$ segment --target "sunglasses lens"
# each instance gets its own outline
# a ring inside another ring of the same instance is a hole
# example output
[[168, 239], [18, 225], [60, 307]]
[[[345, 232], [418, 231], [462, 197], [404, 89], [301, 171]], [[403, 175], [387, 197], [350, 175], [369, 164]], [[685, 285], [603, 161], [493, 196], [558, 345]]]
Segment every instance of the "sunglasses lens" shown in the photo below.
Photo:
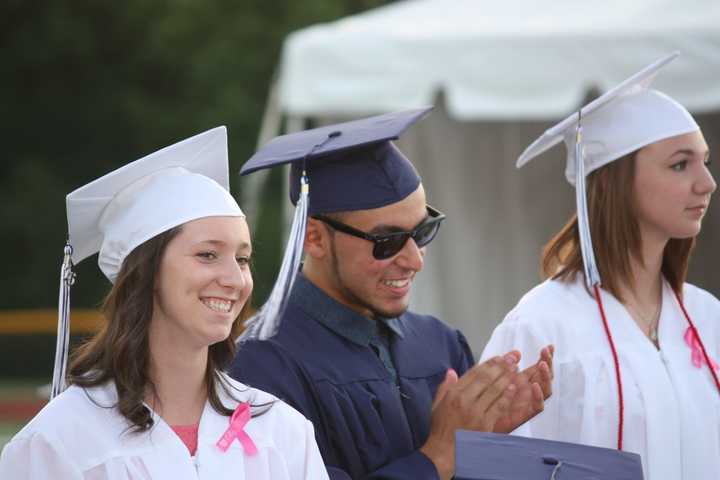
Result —
[[[385, 237], [381, 241], [376, 243], [373, 250], [373, 257], [380, 260], [389, 258], [397, 254], [404, 246], [410, 236], [407, 234], [399, 234]], [[431, 221], [416, 230], [413, 238], [418, 247], [422, 248], [431, 242], [435, 237], [439, 229], [441, 221]]]
[[375, 244], [373, 251], [373, 257], [380, 260], [382, 259], [386, 259], [391, 257], [398, 253], [403, 247], [410, 235], [405, 234], [403, 235], [395, 235], [386, 237], [383, 241]]
[[419, 228], [416, 232], [415, 236], [413, 237], [418, 247], [423, 247], [430, 243], [434, 238], [438, 232], [440, 225], [440, 221], [429, 223]]

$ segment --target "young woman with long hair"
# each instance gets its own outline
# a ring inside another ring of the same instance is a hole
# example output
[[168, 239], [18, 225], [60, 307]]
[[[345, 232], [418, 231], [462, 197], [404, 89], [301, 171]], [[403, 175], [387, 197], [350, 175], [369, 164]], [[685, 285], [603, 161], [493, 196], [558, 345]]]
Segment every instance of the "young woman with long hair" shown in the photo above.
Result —
[[[54, 399], [4, 448], [0, 462], [0, 479], [59, 479], [327, 479], [311, 424], [295, 410], [270, 395], [234, 381], [222, 371], [234, 356], [239, 323], [253, 287], [250, 265], [252, 245], [244, 215], [228, 191], [226, 132], [223, 126], [180, 142], [118, 169], [68, 195], [69, 242], [62, 281], [72, 277], [68, 267], [99, 251], [99, 267], [113, 284], [102, 308], [105, 322], [100, 331], [73, 353], [67, 375], [63, 373], [66, 359], [59, 353], [53, 387]], [[61, 319], [68, 306], [67, 283], [61, 289]], [[68, 329], [64, 320], [60, 331]]]
[[545, 411], [515, 433], [624, 450], [641, 454], [647, 480], [680, 480], [720, 478], [720, 385], [716, 361], [720, 352], [720, 303], [712, 294], [685, 282], [691, 253], [716, 184], [709, 170], [709, 151], [700, 129], [685, 108], [667, 96], [647, 87], [659, 68], [675, 57], [669, 57], [647, 68], [552, 129], [526, 150], [519, 163], [523, 163], [564, 139], [568, 148], [568, 178], [578, 191], [578, 213], [546, 244], [541, 261], [545, 281], [525, 295], [494, 332], [483, 357], [502, 351], [510, 345], [525, 353], [551, 342], [555, 347], [553, 397], [547, 402]]

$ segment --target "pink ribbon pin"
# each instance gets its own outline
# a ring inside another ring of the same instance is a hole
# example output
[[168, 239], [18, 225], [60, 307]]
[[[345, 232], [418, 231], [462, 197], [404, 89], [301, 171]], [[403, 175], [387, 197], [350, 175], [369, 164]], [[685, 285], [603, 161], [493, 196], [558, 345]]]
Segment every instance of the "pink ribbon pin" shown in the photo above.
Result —
[[254, 455], [258, 452], [255, 444], [248, 434], [244, 430], [244, 428], [251, 418], [250, 406], [246, 403], [241, 403], [234, 412], [231, 417], [229, 427], [218, 441], [216, 445], [222, 452], [226, 452], [234, 440], [237, 438], [247, 455]]
[[[693, 365], [697, 368], [701, 368], [704, 361], [704, 357], [699, 340], [693, 328], [688, 327], [684, 335], [684, 339], [686, 343], [692, 350], [691, 358]], [[720, 368], [716, 362], [710, 359], [712, 369], [717, 371]]]

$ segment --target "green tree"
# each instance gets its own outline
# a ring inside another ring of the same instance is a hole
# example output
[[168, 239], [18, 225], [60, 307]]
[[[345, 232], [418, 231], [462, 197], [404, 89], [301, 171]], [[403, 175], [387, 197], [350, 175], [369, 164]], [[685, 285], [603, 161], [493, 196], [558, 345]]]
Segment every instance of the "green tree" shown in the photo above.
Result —
[[[82, 0], [6, 0], [0, 4], [0, 126], [4, 163], [0, 181], [0, 246], [4, 252], [0, 280], [0, 308], [52, 307], [56, 304], [59, 266], [67, 230], [64, 197], [68, 192], [109, 171], [165, 145], [220, 124], [228, 125], [232, 173], [253, 153], [271, 77], [278, 61], [283, 39], [289, 32], [310, 24], [331, 20], [384, 3], [378, 0], [235, 1], [227, 0], [127, 0], [120, 2]], [[270, 192], [264, 198], [261, 221], [255, 233], [256, 255], [256, 304], [265, 297], [276, 273], [283, 239], [278, 237], [280, 200]], [[97, 306], [109, 286], [90, 259], [76, 267], [79, 279], [73, 291], [73, 305], [87, 307]], [[239, 180], [233, 175], [233, 192], [238, 193]], [[275, 175], [276, 188], [281, 180]]]

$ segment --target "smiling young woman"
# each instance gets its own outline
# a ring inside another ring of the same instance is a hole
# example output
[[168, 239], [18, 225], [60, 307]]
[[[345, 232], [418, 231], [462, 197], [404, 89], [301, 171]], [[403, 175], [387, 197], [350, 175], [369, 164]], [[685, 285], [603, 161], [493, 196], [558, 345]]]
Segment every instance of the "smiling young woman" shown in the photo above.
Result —
[[[61, 277], [61, 320], [52, 401], [4, 448], [0, 462], [0, 478], [25, 479], [43, 478], [129, 480], [157, 478], [314, 479], [328, 478], [309, 422], [296, 411], [273, 396], [237, 382], [222, 372], [235, 354], [235, 342], [245, 306], [254, 286], [250, 269], [251, 239], [245, 216], [228, 191], [227, 142], [223, 126], [180, 142], [118, 169], [68, 195], [69, 242]], [[75, 352], [66, 376], [63, 333], [68, 331], [67, 309], [73, 276], [71, 266], [97, 252], [99, 266], [113, 285], [102, 307], [106, 322], [99, 332]]]
[[[218, 391], [221, 387], [229, 396], [233, 393], [221, 371], [235, 355], [235, 342], [242, 318], [240, 314], [252, 290], [252, 277], [249, 270], [250, 250], [248, 225], [242, 217], [209, 217], [192, 221], [160, 234], [137, 247], [126, 258], [115, 282], [103, 305], [103, 314], [108, 320], [97, 334], [75, 352], [69, 370], [69, 383], [85, 387], [96, 387], [113, 379], [119, 391], [118, 408], [140, 431], [152, 426], [152, 413], [142, 405], [168, 404], [157, 393], [157, 387], [172, 370], [163, 375], [162, 368], [197, 356], [200, 363], [206, 362], [204, 373], [204, 387], [210, 404], [218, 411], [231, 415], [232, 411], [222, 404]], [[165, 410], [161, 416], [172, 425], [185, 425], [197, 423], [203, 410], [196, 408], [178, 408], [173, 415], [182, 417], [175, 421], [167, 417], [171, 412]], [[104, 366], [135, 364], [133, 369], [108, 368]]]

